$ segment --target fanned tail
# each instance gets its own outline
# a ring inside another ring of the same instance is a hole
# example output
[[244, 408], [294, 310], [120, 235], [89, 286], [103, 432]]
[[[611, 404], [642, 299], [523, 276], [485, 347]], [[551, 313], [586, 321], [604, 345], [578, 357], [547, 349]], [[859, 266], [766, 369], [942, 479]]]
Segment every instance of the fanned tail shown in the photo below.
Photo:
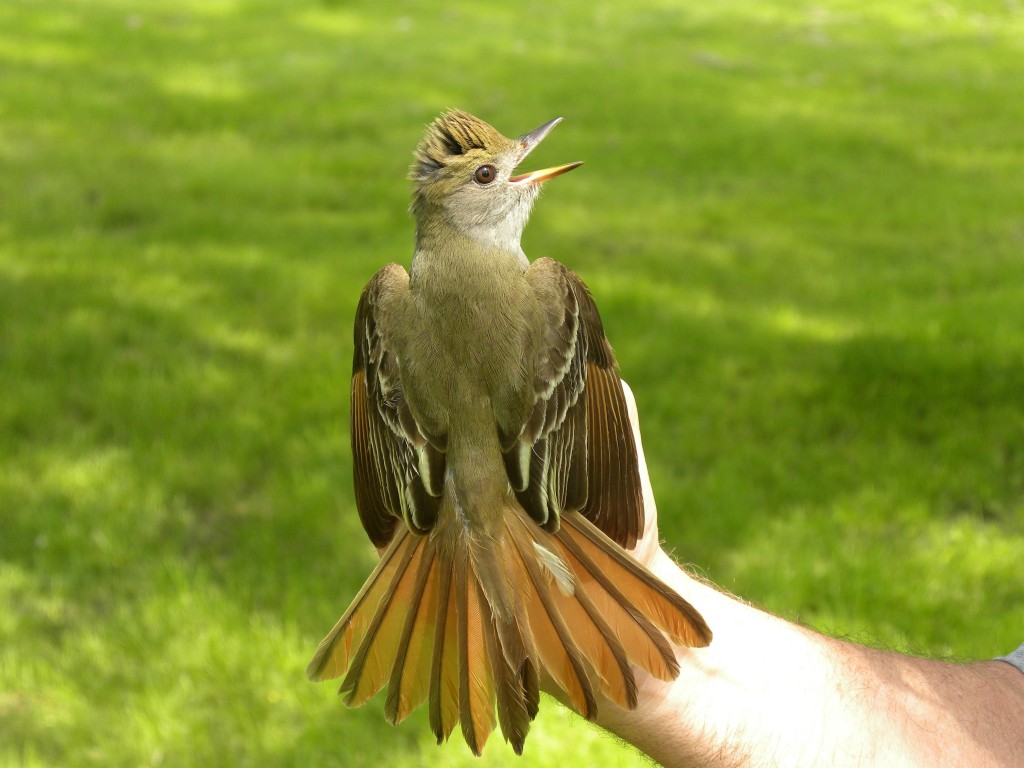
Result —
[[340, 691], [347, 706], [360, 706], [387, 684], [386, 718], [396, 725], [427, 699], [430, 727], [441, 744], [458, 724], [473, 753], [480, 754], [496, 724], [519, 755], [537, 711], [542, 673], [564, 691], [567, 702], [584, 717], [594, 719], [601, 696], [624, 708], [636, 707], [637, 693], [632, 664], [663, 680], [673, 680], [680, 671], [671, 644], [707, 646], [712, 634], [697, 611], [576, 512], [564, 512], [560, 529], [552, 534], [538, 527], [518, 505], [510, 502], [495, 533], [478, 537], [463, 528], [452, 546], [451, 537], [415, 535], [400, 527], [373, 573], [329, 635], [322, 642], [306, 671], [314, 681], [344, 676]]
[[561, 528], [555, 535], [561, 553], [580, 581], [583, 590], [592, 600], [597, 610], [611, 625], [614, 633], [625, 645], [629, 659], [660, 679], [671, 680], [678, 675], [678, 663], [667, 638], [685, 647], [706, 647], [713, 636], [700, 613], [689, 603], [647, 570], [580, 514], [571, 512], [563, 515]]

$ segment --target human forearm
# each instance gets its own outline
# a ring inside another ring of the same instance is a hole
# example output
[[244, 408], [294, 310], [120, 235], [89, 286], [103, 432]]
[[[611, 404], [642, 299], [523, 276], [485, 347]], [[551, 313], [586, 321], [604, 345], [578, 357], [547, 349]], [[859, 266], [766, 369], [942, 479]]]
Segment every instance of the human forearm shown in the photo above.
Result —
[[651, 561], [650, 568], [700, 610], [716, 635], [709, 649], [678, 649], [682, 671], [672, 684], [644, 677], [636, 710], [628, 712], [609, 707], [603, 707], [599, 723], [667, 766], [784, 766], [971, 765], [1023, 765], [1024, 676], [1008, 665], [997, 662], [959, 666], [869, 649], [828, 638], [758, 610], [693, 579], [661, 551]]

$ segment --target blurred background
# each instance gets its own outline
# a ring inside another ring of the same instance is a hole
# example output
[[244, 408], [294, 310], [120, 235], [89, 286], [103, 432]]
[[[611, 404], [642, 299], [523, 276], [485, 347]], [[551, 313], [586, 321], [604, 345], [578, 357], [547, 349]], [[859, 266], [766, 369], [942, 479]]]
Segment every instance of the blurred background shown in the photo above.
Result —
[[547, 700], [521, 760], [495, 734], [480, 761], [459, 740], [436, 748], [422, 710], [397, 729], [383, 722], [383, 695], [362, 710], [346, 711], [332, 685], [307, 683], [304, 665], [375, 563], [354, 511], [347, 423], [352, 318], [361, 287], [384, 262], [409, 263], [413, 239], [406, 171], [425, 124], [446, 107], [464, 107], [514, 136], [560, 114], [567, 119], [531, 159], [531, 167], [585, 159], [585, 168], [549, 184], [523, 240], [528, 255], [561, 259], [589, 282], [638, 403], [666, 546], [717, 584], [781, 615], [861, 642], [941, 657], [988, 659], [1024, 641], [1024, 15], [1018, 0], [884, 0], [462, 2], [206, 0], [6, 0], [0, 13], [0, 764], [19, 766], [477, 766], [646, 765], [638, 756]]

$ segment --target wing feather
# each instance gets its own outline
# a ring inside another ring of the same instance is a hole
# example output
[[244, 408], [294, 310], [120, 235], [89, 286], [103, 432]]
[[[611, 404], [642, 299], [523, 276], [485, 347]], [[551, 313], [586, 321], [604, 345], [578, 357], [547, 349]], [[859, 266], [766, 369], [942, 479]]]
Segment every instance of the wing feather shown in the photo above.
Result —
[[[543, 308], [546, 325], [535, 370], [535, 405], [527, 417], [519, 441], [506, 454], [506, 466], [519, 501], [536, 522], [551, 531], [557, 530], [563, 510], [577, 510], [622, 547], [632, 548], [643, 531], [643, 506], [637, 454], [616, 361], [595, 304], [585, 284], [568, 268], [550, 259], [540, 259], [531, 266], [526, 275]], [[530, 449], [528, 477], [523, 475], [523, 449]]]
[[390, 264], [381, 269], [363, 290], [357, 309], [354, 328], [354, 350], [351, 389], [350, 427], [356, 504], [362, 524], [373, 544], [379, 548], [386, 546], [393, 536], [397, 522], [403, 518], [412, 530], [422, 533], [430, 529], [436, 519], [445, 455], [425, 440], [406, 402], [397, 361], [391, 343], [395, 323], [393, 308], [408, 289], [408, 274], [400, 265]]

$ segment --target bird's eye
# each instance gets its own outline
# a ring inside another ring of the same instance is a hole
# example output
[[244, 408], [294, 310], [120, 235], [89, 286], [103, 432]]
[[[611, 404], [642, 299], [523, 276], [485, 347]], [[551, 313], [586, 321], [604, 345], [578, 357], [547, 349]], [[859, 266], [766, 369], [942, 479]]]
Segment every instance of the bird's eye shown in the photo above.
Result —
[[475, 180], [481, 184], [489, 184], [497, 177], [497, 169], [492, 165], [486, 164], [477, 168], [475, 172]]

